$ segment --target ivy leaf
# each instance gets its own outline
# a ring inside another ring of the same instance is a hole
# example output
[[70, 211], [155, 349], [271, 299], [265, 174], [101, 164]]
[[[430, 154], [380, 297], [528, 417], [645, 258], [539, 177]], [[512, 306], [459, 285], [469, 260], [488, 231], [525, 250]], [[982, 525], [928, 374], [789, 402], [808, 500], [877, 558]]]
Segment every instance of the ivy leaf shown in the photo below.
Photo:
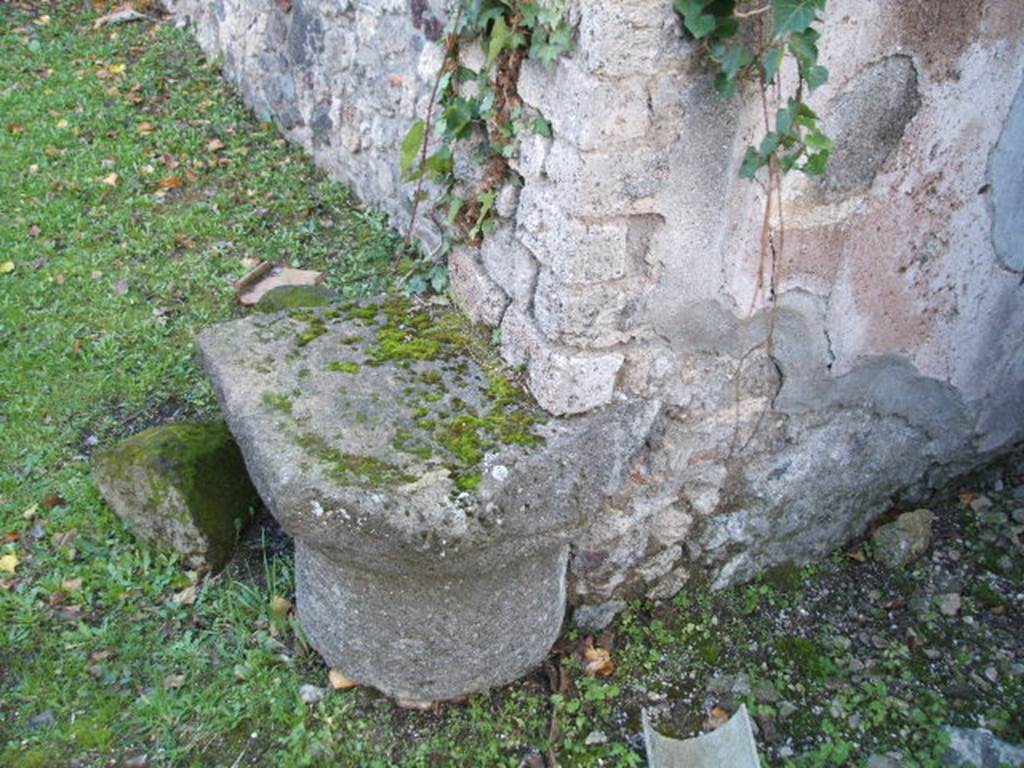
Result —
[[422, 120], [416, 120], [412, 125], [401, 143], [400, 165], [401, 175], [408, 179], [411, 170], [424, 144], [426, 129], [426, 123]]
[[809, 150], [831, 152], [834, 148], [833, 141], [820, 130], [816, 129], [809, 132], [805, 138], [805, 143]]
[[491, 33], [485, 65], [485, 69], [489, 70], [492, 66], [497, 58], [506, 50], [517, 47], [516, 38], [519, 36], [509, 28], [505, 21], [504, 17], [499, 17], [494, 23]]
[[780, 146], [780, 138], [778, 134], [774, 132], [768, 132], [763, 138], [757, 152], [764, 157], [772, 154]]
[[763, 156], [752, 146], [748, 146], [740, 170], [740, 177], [751, 179], [755, 177], [758, 170], [767, 164], [767, 157]]
[[447, 146], [442, 146], [433, 154], [428, 158], [424, 164], [423, 170], [429, 178], [437, 179], [446, 175], [452, 171], [453, 167], [453, 159], [451, 149]]
[[475, 117], [476, 113], [473, 102], [468, 99], [460, 97], [453, 99], [443, 114], [445, 132], [456, 138], [462, 138]]
[[814, 67], [817, 63], [819, 52], [816, 44], [820, 36], [816, 31], [810, 29], [803, 33], [795, 33], [789, 36], [788, 45], [790, 50], [797, 59], [801, 67], [806, 70]]
[[724, 100], [730, 99], [736, 93], [738, 82], [735, 78], [731, 78], [724, 72], [720, 72], [715, 76], [714, 86], [720, 97]]
[[785, 53], [781, 47], [772, 47], [767, 52], [764, 57], [762, 64], [764, 72], [765, 82], [769, 84], [773, 83], [779, 71]]
[[804, 76], [810, 90], [812, 91], [819, 87], [828, 81], [829, 73], [827, 68], [820, 65], [816, 65], [805, 72]]
[[697, 39], [701, 39], [708, 36], [715, 30], [717, 23], [714, 16], [702, 13], [689, 16], [684, 16], [684, 23], [688, 31]]
[[675, 8], [679, 14], [685, 17], [690, 16], [697, 16], [702, 15], [705, 3], [700, 0], [675, 0]]
[[771, 0], [773, 15], [773, 35], [778, 39], [790, 34], [803, 32], [809, 28], [811, 24], [818, 20], [818, 13], [825, 8], [826, 0]]
[[550, 121], [542, 117], [535, 117], [530, 125], [533, 132], [543, 137], [550, 138], [553, 136], [553, 130]]
[[819, 176], [826, 172], [831, 153], [828, 149], [810, 155], [801, 170], [808, 175], [813, 176]]
[[728, 46], [721, 44], [715, 47], [713, 54], [720, 62], [723, 72], [731, 79], [735, 78], [739, 72], [751, 63], [754, 55], [742, 44], [737, 43]]

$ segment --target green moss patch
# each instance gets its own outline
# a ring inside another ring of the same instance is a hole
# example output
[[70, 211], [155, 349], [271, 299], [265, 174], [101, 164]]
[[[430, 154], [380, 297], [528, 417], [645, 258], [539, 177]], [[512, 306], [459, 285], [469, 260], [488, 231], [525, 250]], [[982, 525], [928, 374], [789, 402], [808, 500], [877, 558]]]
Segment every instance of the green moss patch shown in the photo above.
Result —
[[280, 286], [269, 291], [258, 301], [255, 307], [256, 311], [266, 313], [295, 310], [302, 308], [321, 307], [331, 304], [333, 293], [326, 286], [315, 285], [313, 286]]

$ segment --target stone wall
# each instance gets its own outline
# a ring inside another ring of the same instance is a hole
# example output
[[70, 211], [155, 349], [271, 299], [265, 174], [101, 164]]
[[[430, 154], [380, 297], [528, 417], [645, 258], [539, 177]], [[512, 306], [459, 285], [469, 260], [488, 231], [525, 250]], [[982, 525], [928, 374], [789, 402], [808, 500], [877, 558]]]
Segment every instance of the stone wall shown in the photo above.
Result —
[[[784, 192], [785, 236], [775, 267], [776, 305], [771, 309], [760, 248], [763, 188], [737, 177], [744, 148], [760, 132], [756, 94], [721, 104], [667, 0], [580, 0], [569, 5], [577, 33], [577, 50], [550, 67], [527, 61], [517, 86], [524, 103], [550, 120], [554, 138], [526, 137], [513, 166], [521, 182], [502, 191], [498, 227], [479, 248], [455, 247], [448, 258], [454, 292], [471, 317], [500, 328], [504, 357], [524, 367], [535, 398], [553, 414], [579, 414], [621, 399], [644, 398], [661, 403], [661, 415], [627, 475], [574, 548], [575, 601], [601, 606], [640, 592], [665, 597], [698, 578], [722, 586], [784, 561], [806, 562], [863, 531], [868, 521], [897, 501], [910, 502], [952, 476], [996, 455], [1024, 438], [1024, 5], [996, 0], [832, 2], [824, 30], [822, 58], [831, 71], [830, 83], [811, 96], [838, 148], [824, 179], [789, 178]], [[386, 208], [400, 227], [408, 221], [412, 189], [398, 180], [398, 144], [415, 115], [422, 116], [441, 55], [442, 3], [424, 0], [295, 0], [287, 12], [277, 0], [167, 0], [171, 9], [191, 23], [205, 49], [223, 54], [225, 71], [256, 111], [269, 117], [368, 202]], [[417, 231], [429, 247], [440, 241], [441, 220], [427, 217]], [[479, 59], [468, 46], [464, 65]]]

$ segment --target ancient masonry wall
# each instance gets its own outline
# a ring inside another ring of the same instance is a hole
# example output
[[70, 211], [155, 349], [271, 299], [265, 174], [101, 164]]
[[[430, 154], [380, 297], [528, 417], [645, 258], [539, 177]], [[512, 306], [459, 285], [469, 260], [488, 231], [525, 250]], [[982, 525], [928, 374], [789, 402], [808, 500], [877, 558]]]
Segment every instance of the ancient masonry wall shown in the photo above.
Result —
[[[769, 309], [760, 243], [763, 189], [736, 176], [744, 147], [759, 135], [756, 94], [722, 105], [683, 36], [669, 0], [578, 0], [568, 10], [578, 32], [575, 52], [549, 67], [527, 61], [518, 84], [520, 97], [552, 122], [553, 138], [525, 137], [514, 167], [521, 181], [500, 194], [499, 225], [480, 248], [454, 247], [449, 258], [454, 293], [473, 318], [500, 328], [503, 354], [524, 368], [537, 401], [553, 413], [575, 415], [623, 398], [645, 397], [663, 404], [643, 454], [629, 457], [622, 479], [575, 548], [572, 569], [581, 616], [597, 621], [633, 594], [668, 596], [697, 579], [725, 585], [779, 563], [808, 561], [855, 535], [895, 501], [911, 503], [939, 481], [1002, 452], [1024, 437], [1024, 7], [1002, 0], [890, 3], [883, 0], [844, 0], [827, 15], [822, 56], [831, 81], [812, 97], [839, 149], [824, 180], [787, 179], [785, 242], [775, 265], [776, 309]], [[413, 189], [398, 180], [398, 146], [412, 119], [423, 114], [439, 63], [443, 4], [434, 0], [216, 0], [167, 0], [209, 52], [223, 54], [225, 71], [250, 104], [368, 202], [387, 209], [399, 227], [408, 221]], [[429, 249], [440, 242], [441, 218], [428, 214], [417, 231]], [[464, 65], [480, 59], [468, 49]]]

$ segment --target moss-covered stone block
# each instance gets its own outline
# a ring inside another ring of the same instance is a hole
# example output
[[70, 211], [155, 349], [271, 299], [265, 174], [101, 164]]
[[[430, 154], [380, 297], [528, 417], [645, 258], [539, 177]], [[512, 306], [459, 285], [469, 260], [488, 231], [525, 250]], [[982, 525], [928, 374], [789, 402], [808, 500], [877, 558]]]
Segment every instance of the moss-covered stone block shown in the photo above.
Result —
[[332, 302], [333, 295], [330, 289], [321, 285], [304, 286], [280, 286], [269, 291], [257, 302], [255, 309], [260, 312], [268, 313], [305, 308], [326, 306]]
[[225, 423], [220, 421], [163, 425], [146, 430], [97, 455], [93, 467], [94, 478], [110, 507], [139, 537], [155, 546], [180, 552], [192, 568], [206, 565], [215, 571], [223, 568], [231, 558], [241, 531], [250, 520], [260, 501], [247, 473], [241, 453]]

